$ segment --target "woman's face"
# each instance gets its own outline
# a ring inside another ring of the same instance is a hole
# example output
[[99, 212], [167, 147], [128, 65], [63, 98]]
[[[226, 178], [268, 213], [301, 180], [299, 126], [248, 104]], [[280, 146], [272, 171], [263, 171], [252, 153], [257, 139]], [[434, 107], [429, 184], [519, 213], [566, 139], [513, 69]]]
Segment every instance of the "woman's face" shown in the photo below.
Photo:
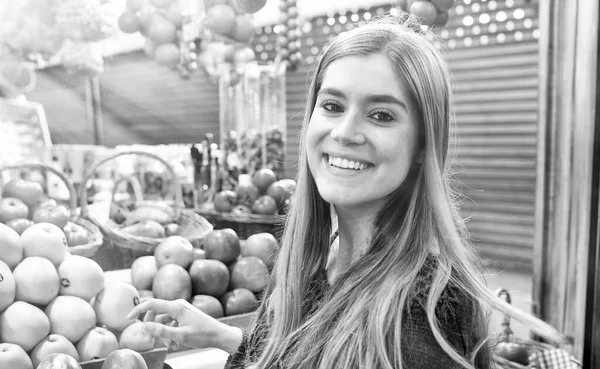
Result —
[[344, 208], [369, 211], [378, 211], [388, 199], [389, 195], [403, 183], [416, 157], [418, 148], [419, 124], [418, 114], [411, 101], [407, 88], [395, 72], [389, 59], [380, 53], [366, 56], [350, 56], [339, 59], [330, 64], [323, 76], [321, 88], [318, 92], [316, 104], [308, 126], [306, 146], [309, 167], [322, 197], [340, 210]]

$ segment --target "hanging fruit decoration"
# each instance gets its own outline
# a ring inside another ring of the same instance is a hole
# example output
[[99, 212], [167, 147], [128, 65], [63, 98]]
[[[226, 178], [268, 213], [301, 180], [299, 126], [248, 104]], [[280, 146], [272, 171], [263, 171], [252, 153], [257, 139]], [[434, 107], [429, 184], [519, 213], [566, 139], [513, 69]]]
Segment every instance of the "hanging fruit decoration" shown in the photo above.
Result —
[[276, 61], [287, 63], [288, 70], [295, 71], [302, 61], [302, 55], [300, 51], [301, 41], [300, 41], [302, 33], [300, 26], [299, 14], [296, 0], [280, 0], [280, 28], [276, 43], [276, 48], [277, 52]]
[[245, 63], [255, 60], [255, 56], [249, 44], [254, 35], [254, 25], [252, 14], [263, 8], [267, 0], [148, 0], [126, 0], [126, 10], [119, 18], [119, 28], [126, 33], [140, 32], [145, 38], [144, 53], [159, 64], [169, 68], [177, 68], [185, 78], [202, 65], [211, 76], [217, 78], [224, 73], [238, 70]]
[[401, 9], [418, 17], [423, 25], [431, 27], [435, 27], [439, 28], [444, 26], [447, 24], [449, 17], [448, 10], [454, 6], [455, 0], [399, 0], [399, 4]]

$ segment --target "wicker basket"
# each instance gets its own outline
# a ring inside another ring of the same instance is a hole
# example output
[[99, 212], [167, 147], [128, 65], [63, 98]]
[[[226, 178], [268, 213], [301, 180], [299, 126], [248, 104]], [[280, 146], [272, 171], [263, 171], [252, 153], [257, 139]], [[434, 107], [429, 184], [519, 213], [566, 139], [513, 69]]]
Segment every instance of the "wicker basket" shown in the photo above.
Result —
[[280, 238], [283, 226], [285, 220], [284, 216], [269, 215], [251, 214], [219, 213], [213, 210], [197, 210], [197, 212], [203, 216], [214, 225], [215, 229], [231, 228], [238, 234], [239, 239], [246, 239], [253, 234], [265, 232], [270, 233], [278, 239]]
[[83, 217], [77, 214], [77, 193], [72, 183], [63, 173], [52, 167], [41, 163], [27, 163], [18, 165], [3, 167], [0, 171], [31, 169], [38, 169], [51, 172], [54, 174], [64, 182], [69, 192], [70, 198], [69, 196], [68, 206], [70, 213], [70, 221], [81, 226], [88, 231], [91, 241], [86, 244], [68, 247], [68, 251], [73, 255], [77, 255], [92, 258], [103, 244], [103, 236], [99, 228], [94, 223]]
[[[503, 331], [499, 335], [496, 343], [505, 342], [518, 344], [520, 346], [526, 349], [530, 356], [535, 353], [539, 353], [546, 351], [556, 350], [558, 347], [550, 344], [530, 339], [526, 339], [514, 336], [514, 335], [510, 326], [510, 316], [505, 315], [502, 323]], [[497, 368], [508, 369], [528, 369], [532, 366], [526, 366], [507, 359], [498, 355], [494, 351], [493, 355], [493, 359], [497, 366]], [[504, 298], [507, 303], [511, 303], [510, 293], [505, 288], [501, 288], [496, 291], [496, 293], [499, 297]], [[571, 362], [580, 368], [581, 364], [578, 361], [571, 357]]]
[[[170, 186], [170, 191], [175, 200], [169, 203], [174, 215], [173, 219], [179, 226], [175, 234], [184, 237], [194, 244], [200, 243], [206, 234], [213, 229], [212, 224], [203, 217], [194, 211], [183, 207], [182, 192], [181, 186], [177, 176], [172, 167], [166, 160], [156, 155], [142, 151], [123, 151], [125, 152], [116, 153], [97, 162], [92, 167], [87, 173], [82, 183], [80, 194], [81, 212], [82, 216], [89, 220], [98, 226], [104, 237], [111, 245], [124, 249], [142, 253], [152, 253], [158, 244], [159, 244], [166, 238], [154, 238], [134, 235], [123, 231], [121, 226], [112, 221], [102, 224], [91, 217], [88, 210], [86, 185], [99, 167], [105, 163], [118, 157], [126, 155], [137, 155], [150, 157], [162, 163], [167, 169], [171, 177]], [[138, 203], [148, 203], [143, 200], [137, 199]]]

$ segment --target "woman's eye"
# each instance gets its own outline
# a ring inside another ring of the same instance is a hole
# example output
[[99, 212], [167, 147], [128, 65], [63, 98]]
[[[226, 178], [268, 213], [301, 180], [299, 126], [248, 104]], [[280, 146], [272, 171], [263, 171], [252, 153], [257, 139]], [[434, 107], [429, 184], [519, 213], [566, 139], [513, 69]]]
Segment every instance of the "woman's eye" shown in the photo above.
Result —
[[386, 112], [382, 111], [378, 112], [375, 112], [372, 116], [375, 120], [386, 122], [394, 120], [394, 117], [390, 114]]
[[321, 105], [326, 111], [331, 112], [337, 112], [335, 113], [343, 112], [343, 110], [341, 106], [339, 104], [330, 102], [325, 102]]

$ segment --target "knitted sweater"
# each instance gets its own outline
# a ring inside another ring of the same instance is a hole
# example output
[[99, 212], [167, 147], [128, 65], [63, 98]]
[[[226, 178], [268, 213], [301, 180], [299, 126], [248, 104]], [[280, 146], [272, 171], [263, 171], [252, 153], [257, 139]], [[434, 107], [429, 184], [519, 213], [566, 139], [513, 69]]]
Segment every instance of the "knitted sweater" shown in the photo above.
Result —
[[[425, 305], [433, 272], [437, 258], [429, 257], [425, 265], [419, 274], [419, 278], [413, 300], [404, 311], [401, 344], [404, 369], [458, 369], [463, 367], [448, 356], [437, 342], [429, 325], [425, 309]], [[448, 285], [443, 292], [436, 308], [436, 313], [442, 333], [448, 342], [463, 356], [471, 354], [476, 346], [487, 333], [485, 327], [477, 327], [475, 322], [482, 321], [482, 312], [475, 308], [473, 301], [457, 288], [452, 286]], [[258, 317], [257, 323], [250, 332], [244, 332], [242, 342], [237, 352], [230, 356], [224, 369], [240, 369], [245, 368], [246, 363], [256, 361], [262, 352], [269, 330], [269, 324], [265, 316]], [[302, 314], [305, 319], [313, 315], [319, 308], [329, 286], [326, 271], [322, 270], [313, 276], [303, 302]], [[488, 345], [484, 345], [476, 357], [475, 364], [477, 369], [489, 369], [494, 367], [491, 361], [491, 352]]]

